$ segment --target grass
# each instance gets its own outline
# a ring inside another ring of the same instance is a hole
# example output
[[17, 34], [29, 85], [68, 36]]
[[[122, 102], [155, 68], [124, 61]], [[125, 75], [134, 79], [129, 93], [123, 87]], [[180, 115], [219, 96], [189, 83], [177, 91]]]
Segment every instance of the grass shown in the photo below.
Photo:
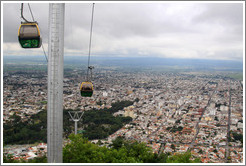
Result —
[[241, 80], [242, 82], [243, 78], [243, 72], [239, 72], [241, 73], [231, 73], [227, 75], [229, 77], [234, 79]]

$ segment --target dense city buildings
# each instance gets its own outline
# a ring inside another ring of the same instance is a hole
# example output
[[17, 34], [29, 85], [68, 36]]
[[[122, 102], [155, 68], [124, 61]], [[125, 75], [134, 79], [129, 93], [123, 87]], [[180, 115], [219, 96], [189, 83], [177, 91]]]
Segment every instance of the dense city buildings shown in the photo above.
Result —
[[[121, 72], [114, 69], [103, 68], [95, 71], [93, 82], [95, 89], [92, 98], [84, 98], [80, 96], [79, 89], [81, 82], [85, 77], [76, 69], [65, 71], [64, 80], [64, 109], [78, 109], [82, 111], [88, 111], [94, 109], [110, 108], [112, 103], [125, 100], [134, 101], [134, 104], [115, 113], [114, 116], [129, 116], [133, 118], [132, 122], [126, 125], [106, 139], [101, 140], [104, 145], [109, 145], [117, 136], [122, 136], [130, 140], [136, 140], [145, 143], [152, 148], [155, 153], [170, 153], [191, 151], [192, 155], [196, 157], [200, 157], [202, 162], [224, 163], [226, 162], [239, 163], [243, 163], [243, 142], [238, 139], [238, 135], [243, 135], [243, 86], [241, 81], [229, 78], [216, 74], [211, 74], [190, 72], [183, 73], [161, 72]], [[31, 115], [46, 109], [47, 99], [47, 74], [44, 72], [29, 71], [27, 72], [4, 72], [3, 97], [3, 123], [11, 120], [10, 116], [15, 113], [21, 116], [23, 121], [28, 121]], [[48, 150], [45, 143], [25, 148], [14, 148], [10, 146], [5, 148], [3, 152], [15, 154], [17, 158], [24, 154], [30, 158], [44, 153]], [[96, 142], [99, 140], [90, 140]]]

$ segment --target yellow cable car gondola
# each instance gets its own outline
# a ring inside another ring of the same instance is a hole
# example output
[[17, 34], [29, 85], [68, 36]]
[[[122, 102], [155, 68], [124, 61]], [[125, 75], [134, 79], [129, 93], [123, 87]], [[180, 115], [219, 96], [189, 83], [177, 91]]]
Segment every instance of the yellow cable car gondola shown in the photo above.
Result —
[[90, 82], [82, 82], [80, 88], [80, 90], [81, 96], [86, 97], [91, 97], [93, 93], [93, 84]]
[[24, 22], [26, 23], [21, 23], [21, 24], [18, 31], [18, 36], [19, 42], [22, 48], [40, 48], [42, 41], [41, 43], [40, 31], [37, 23], [35, 22]]
[[[92, 80], [92, 69], [94, 69], [94, 66], [90, 66], [89, 63], [90, 65], [90, 58], [91, 46], [92, 34], [93, 20], [94, 8], [94, 4], [93, 2], [92, 13], [91, 25], [90, 34], [89, 50], [88, 58], [88, 62], [87, 77], [86, 81], [81, 83], [80, 90], [81, 96], [86, 97], [91, 97], [93, 93], [93, 85], [91, 81], [89, 80]], [[90, 73], [90, 78], [89, 75], [89, 71]]]
[[[87, 80], [81, 83], [80, 90], [81, 96], [86, 97], [91, 97], [93, 93], [93, 89], [94, 90], [92, 82], [90, 81], [92, 78], [92, 69], [94, 69], [94, 66], [89, 66], [87, 72]], [[90, 75], [89, 77], [89, 73], [90, 71]]]
[[[38, 24], [34, 19], [33, 15], [32, 15], [33, 19], [33, 21], [28, 21], [23, 15], [23, 4], [24, 6], [23, 2], [21, 5], [21, 18], [26, 22], [21, 22], [21, 24], [18, 31], [18, 39], [20, 44], [22, 48], [40, 48], [41, 44], [42, 44], [40, 35], [40, 31], [38, 25]], [[31, 14], [32, 14], [31, 9], [30, 6], [29, 7]]]

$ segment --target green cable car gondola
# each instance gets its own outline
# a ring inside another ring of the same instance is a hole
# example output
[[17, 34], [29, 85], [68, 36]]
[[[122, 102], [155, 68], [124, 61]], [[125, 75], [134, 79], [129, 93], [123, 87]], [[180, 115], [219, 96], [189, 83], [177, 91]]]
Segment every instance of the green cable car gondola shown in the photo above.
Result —
[[80, 90], [81, 96], [86, 97], [91, 97], [93, 93], [93, 84], [90, 82], [82, 82], [80, 88]]
[[22, 48], [40, 48], [42, 41], [41, 43], [40, 31], [37, 23], [35, 22], [24, 22], [26, 23], [21, 23], [21, 24], [18, 31], [18, 36], [19, 42]]

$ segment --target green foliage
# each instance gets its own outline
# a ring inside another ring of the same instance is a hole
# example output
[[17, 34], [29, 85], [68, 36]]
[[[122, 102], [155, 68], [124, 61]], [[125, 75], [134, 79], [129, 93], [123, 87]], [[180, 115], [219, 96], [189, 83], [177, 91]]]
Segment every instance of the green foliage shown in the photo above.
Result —
[[45, 156], [41, 156], [43, 157], [37, 157], [33, 159], [28, 160], [27, 163], [47, 163], [47, 157]]
[[189, 159], [191, 158], [191, 154], [188, 150], [188, 152], [182, 153], [177, 153], [174, 155], [168, 157], [167, 162], [168, 163], [196, 163], [201, 161], [199, 160], [201, 159], [197, 158], [194, 160]]
[[240, 72], [235, 73], [237, 72], [228, 74], [228, 77], [239, 80], [243, 80], [243, 74], [244, 73]]
[[[84, 135], [90, 139], [102, 139], [107, 137], [123, 127], [123, 125], [132, 121], [132, 117], [118, 117], [120, 116], [115, 117], [112, 115], [113, 113], [123, 109], [123, 108], [131, 105], [134, 103], [131, 101], [122, 101], [120, 102], [113, 103], [111, 109], [94, 110], [86, 111], [82, 118], [82, 122], [78, 123], [78, 127], [82, 127], [82, 124], [85, 125], [85, 131]], [[47, 110], [43, 110], [43, 111], [31, 116], [29, 121], [22, 122], [21, 117], [16, 114], [10, 117], [14, 121], [9, 121], [3, 125], [4, 129], [3, 131], [4, 137], [4, 141], [3, 139], [4, 144], [29, 144], [37, 142], [47, 142]], [[67, 111], [75, 111], [71, 109], [67, 109], [63, 111], [63, 123], [64, 137], [68, 137], [68, 135], [72, 133], [74, 129], [74, 121], [69, 121], [70, 117]]]
[[182, 154], [177, 154], [171, 157], [170, 154], [163, 154], [163, 153], [158, 156], [158, 154], [152, 152], [151, 148], [144, 143], [140, 143], [135, 141], [127, 141], [122, 138], [124, 137], [119, 137], [114, 140], [110, 146], [111, 148], [104, 147], [106, 146], [101, 147], [96, 144], [90, 143], [86, 137], [85, 139], [82, 135], [78, 134], [77, 135], [71, 134], [68, 138], [72, 141], [64, 147], [63, 152], [63, 162], [66, 163], [162, 163], [171, 162], [169, 163], [178, 162], [186, 162], [190, 163], [195, 162], [200, 162], [200, 159], [191, 160], [191, 153], [189, 152]]
[[115, 116], [111, 115], [119, 110], [121, 110], [125, 107], [129, 106], [133, 104], [133, 102], [129, 101], [123, 101], [119, 102], [113, 103], [111, 108], [109, 109], [95, 110], [86, 111], [83, 116], [82, 119], [83, 123], [85, 127], [85, 131], [84, 136], [91, 140], [92, 139], [104, 139], [118, 130], [123, 127], [124, 124], [128, 123], [133, 120], [132, 119], [131, 117], [122, 117], [118, 116], [114, 117]]
[[202, 154], [203, 152], [201, 148], [198, 153]]
[[45, 156], [38, 157], [28, 160], [21, 159], [19, 160], [15, 160], [13, 159], [13, 155], [4, 155], [3, 158], [3, 163], [47, 163], [47, 157]]
[[139, 102], [139, 98], [137, 98], [136, 97], [135, 102]]
[[[177, 127], [178, 126], [168, 127], [167, 130], [170, 130], [170, 132], [177, 132], [177, 131], [182, 131], [183, 130], [183, 127], [182, 126]], [[170, 129], [171, 129], [171, 130]]]
[[175, 124], [180, 124], [180, 120], [181, 122], [180, 118], [179, 120], [177, 120], [176, 119]]
[[7, 154], [9, 155], [4, 155], [3, 158], [3, 163], [18, 163], [18, 160], [14, 160], [12, 155]]
[[11, 117], [10, 115], [10, 119], [13, 119], [13, 122], [16, 123], [20, 123], [21, 119], [20, 115], [19, 117], [15, 112]]
[[101, 106], [101, 105], [105, 104], [100, 100], [99, 102], [96, 102], [96, 104]]
[[217, 121], [219, 121], [217, 116], [215, 116], [214, 120]]
[[46, 110], [45, 110], [33, 115], [32, 115], [29, 121], [21, 121], [21, 117], [15, 114], [10, 118], [14, 120], [13, 121], [9, 121], [5, 124], [3, 126], [4, 128], [3, 133], [4, 135], [3, 140], [4, 144], [22, 144], [40, 142], [46, 142], [46, 138], [47, 132], [46, 128], [47, 124]]
[[171, 144], [171, 147], [174, 151], [175, 149], [176, 148], [174, 144]]
[[99, 147], [98, 145], [90, 143], [88, 139], [84, 138], [79, 135], [77, 135], [71, 134], [69, 138], [70, 138], [72, 142], [71, 143], [66, 145], [63, 150], [63, 162], [70, 163], [134, 163], [143, 162], [143, 160], [147, 160], [149, 157], [148, 152], [149, 154], [150, 149], [146, 146], [144, 144], [124, 142], [124, 145], [117, 148], [117, 149], [113, 148]]
[[122, 147], [124, 142], [124, 138], [120, 136], [119, 136], [114, 140], [113, 140], [111, 145], [109, 145], [113, 148], [118, 150], [118, 149]]
[[42, 101], [39, 103], [43, 104], [47, 104], [47, 101]]
[[127, 156], [127, 152], [126, 148], [122, 148], [117, 151], [116, 149], [109, 149], [105, 147], [106, 146], [101, 147], [95, 144], [89, 142], [88, 139], [81, 137], [81, 135], [76, 135], [72, 134], [68, 137], [70, 138], [72, 142], [71, 143], [66, 145], [63, 150], [63, 162], [66, 163], [117, 163], [132, 162], [136, 163], [138, 161], [132, 157]]
[[[140, 143], [136, 141], [128, 141], [121, 137], [116, 138], [110, 146], [112, 148], [108, 148], [105, 146], [100, 146], [96, 144], [89, 142], [87, 138], [83, 137], [84, 136], [80, 134], [74, 135], [76, 134], [71, 134], [68, 138], [72, 141], [64, 146], [63, 151], [63, 163], [189, 163], [200, 162], [200, 159], [191, 160], [191, 153], [189, 152], [172, 155], [169, 153], [163, 154], [163, 153], [159, 155], [152, 152], [151, 148], [144, 143]], [[3, 156], [3, 162], [6, 163], [47, 163], [47, 157], [45, 156], [35, 158], [27, 161], [23, 160], [13, 160], [11, 155]]]
[[129, 107], [127, 106], [133, 105], [134, 102], [132, 101], [122, 101], [118, 102], [112, 103], [112, 107], [109, 109], [108, 110], [109, 112], [114, 113], [118, 111], [119, 110], [121, 110], [125, 107]]
[[232, 132], [233, 137], [235, 141], [239, 140], [242, 144], [243, 142], [243, 135], [241, 134], [235, 133], [237, 132]]

